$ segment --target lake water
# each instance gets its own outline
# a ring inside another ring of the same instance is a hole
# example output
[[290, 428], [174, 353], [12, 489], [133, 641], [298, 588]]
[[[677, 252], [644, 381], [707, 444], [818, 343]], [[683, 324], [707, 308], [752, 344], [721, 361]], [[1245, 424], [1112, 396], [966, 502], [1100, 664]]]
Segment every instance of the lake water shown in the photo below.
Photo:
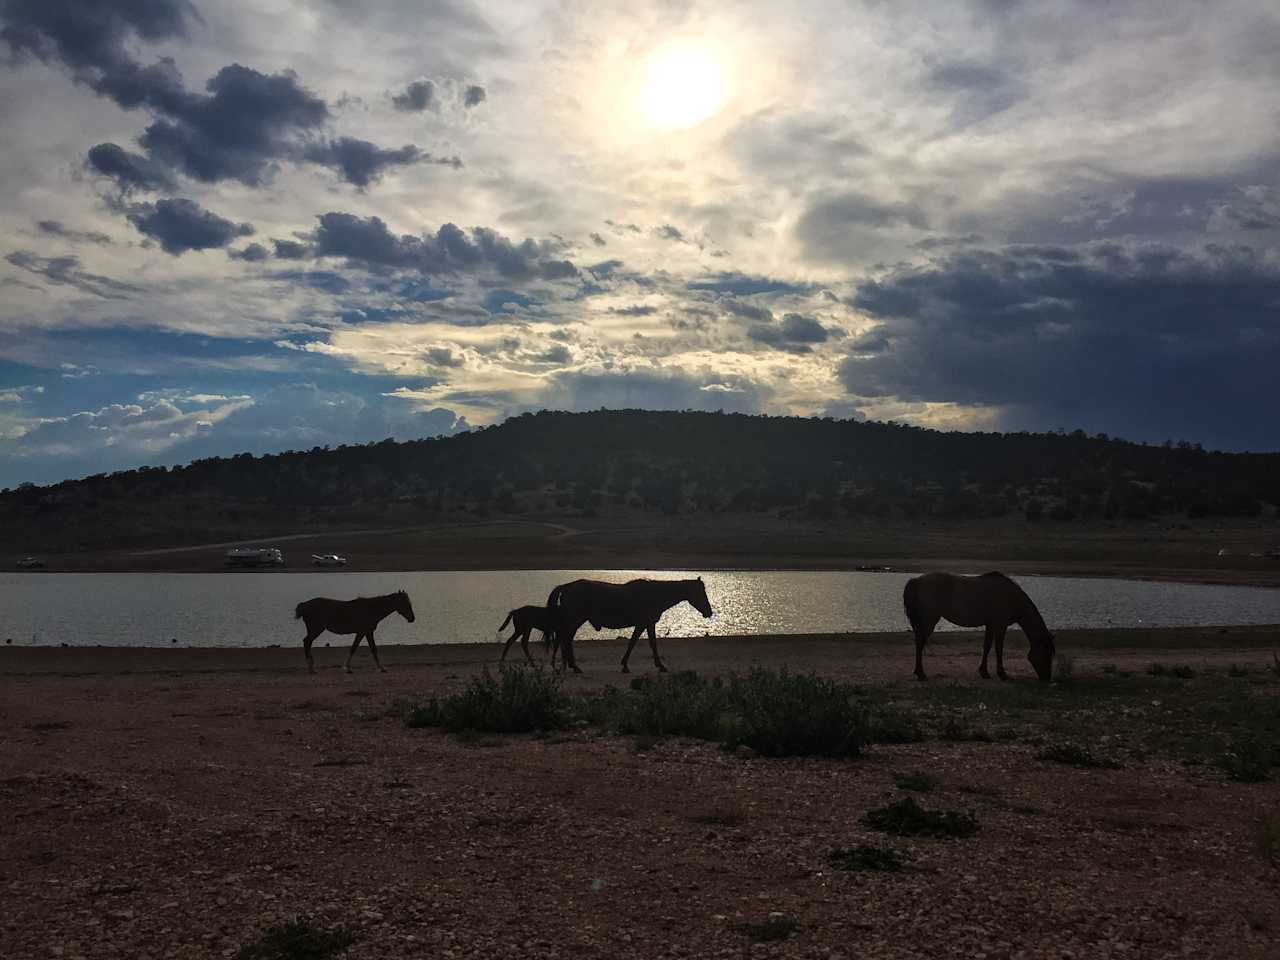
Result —
[[[414, 572], [400, 573], [321, 572], [311, 573], [249, 572], [206, 574], [0, 574], [0, 638], [12, 638], [14, 644], [169, 646], [174, 637], [179, 645], [241, 647], [297, 644], [305, 631], [292, 615], [296, 603], [315, 596], [343, 598], [408, 590], [418, 619], [411, 625], [393, 613], [378, 630], [378, 643], [447, 643], [491, 641], [510, 607], [543, 603], [553, 586], [581, 576], [620, 582], [632, 577], [675, 578], [697, 575], [680, 571], [555, 571]], [[659, 635], [790, 633], [907, 630], [901, 598], [908, 573], [744, 571], [703, 573], [715, 617], [707, 621], [685, 603], [667, 613], [659, 624]], [[1050, 628], [1212, 625], [1280, 623], [1280, 590], [1107, 579], [1021, 577], [1020, 582], [1040, 608]], [[325, 633], [318, 642], [345, 643], [342, 639]], [[579, 636], [592, 635], [588, 624]]]

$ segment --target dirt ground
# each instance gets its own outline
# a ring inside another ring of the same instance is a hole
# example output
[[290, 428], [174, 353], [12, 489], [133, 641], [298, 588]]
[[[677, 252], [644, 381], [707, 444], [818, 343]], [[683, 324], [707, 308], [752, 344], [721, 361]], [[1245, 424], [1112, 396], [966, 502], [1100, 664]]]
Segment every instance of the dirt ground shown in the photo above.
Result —
[[[382, 647], [385, 675], [362, 653], [348, 676], [339, 643], [318, 651], [319, 673], [307, 675], [300, 650], [0, 649], [0, 958], [232, 958], [272, 926], [300, 916], [319, 929], [345, 928], [357, 938], [341, 957], [780, 957], [1280, 958], [1280, 876], [1255, 850], [1256, 825], [1280, 806], [1280, 783], [1231, 783], [1218, 769], [1156, 754], [1127, 755], [1124, 769], [1078, 769], [1037, 761], [1030, 742], [928, 742], [875, 746], [855, 760], [763, 759], [681, 739], [649, 743], [584, 728], [563, 736], [460, 739], [403, 725], [402, 704], [455, 688], [498, 655], [497, 646]], [[917, 693], [906, 634], [866, 636], [670, 639], [662, 650], [673, 669], [721, 673], [757, 662], [838, 676], [884, 694]], [[1242, 668], [1264, 672], [1280, 642], [1280, 627], [1099, 637], [1065, 632], [1058, 637], [1077, 679], [1163, 662], [1192, 665], [1198, 676]], [[925, 771], [938, 782], [922, 805], [973, 812], [981, 831], [968, 839], [885, 838], [860, 822], [865, 812], [902, 796], [894, 776]], [[930, 690], [978, 686], [976, 637], [950, 633], [929, 651]], [[907, 863], [900, 873], [851, 873], [832, 869], [829, 851], [862, 843], [893, 846]], [[617, 683], [622, 643], [611, 640], [580, 643], [585, 676], [566, 681], [571, 690]], [[1034, 687], [1024, 648], [1011, 638], [1013, 684]], [[632, 660], [636, 673], [653, 672], [641, 649]]]

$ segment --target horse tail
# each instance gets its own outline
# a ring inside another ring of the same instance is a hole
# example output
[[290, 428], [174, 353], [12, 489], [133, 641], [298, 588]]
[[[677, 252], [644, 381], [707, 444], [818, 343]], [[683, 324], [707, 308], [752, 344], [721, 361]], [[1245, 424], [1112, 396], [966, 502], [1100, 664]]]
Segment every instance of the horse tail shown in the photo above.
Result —
[[502, 623], [498, 629], [498, 633], [504, 630], [514, 617], [515, 610], [513, 608], [508, 614], [506, 618]]
[[904, 585], [903, 597], [904, 611], [913, 631], [918, 633], [919, 614], [918, 609], [919, 599], [918, 595], [919, 585], [916, 578], [912, 578]]

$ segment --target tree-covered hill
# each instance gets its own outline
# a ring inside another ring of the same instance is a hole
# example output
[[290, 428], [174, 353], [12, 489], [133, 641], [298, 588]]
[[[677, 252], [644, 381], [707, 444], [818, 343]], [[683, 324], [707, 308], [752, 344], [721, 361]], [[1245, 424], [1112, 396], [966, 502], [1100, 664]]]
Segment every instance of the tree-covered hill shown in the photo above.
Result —
[[0, 492], [0, 545], [13, 549], [36, 542], [45, 550], [146, 545], [266, 536], [311, 529], [421, 523], [461, 516], [768, 514], [806, 521], [862, 517], [973, 518], [1019, 516], [1038, 523], [1178, 517], [1249, 517], [1273, 513], [1280, 498], [1280, 454], [1211, 453], [1186, 443], [1153, 446], [1076, 433], [948, 433], [893, 424], [782, 417], [626, 410], [577, 413], [542, 412], [452, 437], [208, 459], [177, 467], [152, 467]]

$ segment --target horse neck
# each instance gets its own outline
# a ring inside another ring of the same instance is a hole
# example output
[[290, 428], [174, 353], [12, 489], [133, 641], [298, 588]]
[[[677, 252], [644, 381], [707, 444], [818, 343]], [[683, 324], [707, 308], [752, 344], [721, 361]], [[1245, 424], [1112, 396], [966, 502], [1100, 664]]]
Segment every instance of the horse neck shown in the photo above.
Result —
[[1015, 606], [1017, 616], [1016, 621], [1029, 638], [1039, 638], [1044, 636], [1049, 632], [1046, 625], [1036, 606], [1027, 595], [1023, 592]]
[[389, 615], [397, 609], [398, 603], [398, 594], [390, 594], [373, 598], [372, 604], [373, 608], [379, 619], [382, 619]]

